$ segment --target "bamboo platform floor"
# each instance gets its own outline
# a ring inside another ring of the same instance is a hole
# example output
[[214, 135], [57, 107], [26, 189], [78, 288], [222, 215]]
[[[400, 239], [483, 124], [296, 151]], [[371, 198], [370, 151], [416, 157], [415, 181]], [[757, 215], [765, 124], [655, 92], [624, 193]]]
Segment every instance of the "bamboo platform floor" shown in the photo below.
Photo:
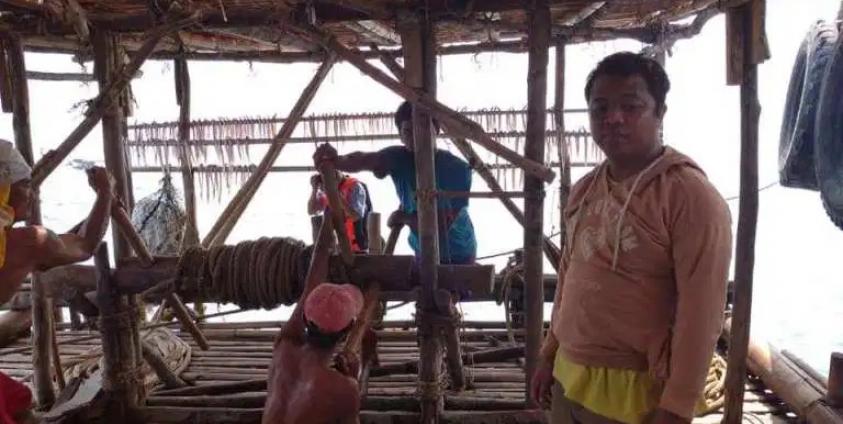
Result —
[[[199, 386], [228, 384], [266, 378], [278, 323], [254, 324], [205, 324], [205, 331], [211, 345], [211, 350], [201, 351], [186, 332], [180, 335], [193, 346], [191, 363], [181, 376]], [[460, 423], [543, 423], [543, 415], [537, 411], [524, 411], [524, 373], [518, 359], [507, 362], [475, 364], [466, 363], [466, 372], [471, 388], [458, 393], [446, 391], [443, 422]], [[154, 390], [147, 398], [145, 412], [147, 423], [259, 423], [266, 394], [265, 389], [244, 387], [240, 391], [224, 390], [212, 395], [169, 395], [163, 390]], [[417, 423], [416, 374], [393, 374], [371, 378], [361, 417], [362, 423]], [[757, 380], [749, 379], [744, 407], [744, 421], [751, 424], [797, 422], [797, 417], [779, 400]], [[382, 365], [419, 359], [415, 333], [411, 328], [391, 328], [380, 333], [378, 350]], [[14, 378], [30, 383], [32, 373], [30, 352], [2, 353], [11, 349], [28, 345], [29, 340], [25, 338], [0, 350], [0, 370]], [[502, 346], [507, 337], [506, 330], [492, 329], [464, 329], [461, 338], [464, 352], [480, 351]], [[60, 353], [64, 367], [73, 363], [75, 358], [100, 343], [98, 338], [68, 343], [62, 341], [93, 333], [81, 331], [61, 331], [58, 336]], [[716, 412], [693, 421], [699, 424], [712, 424], [721, 422], [722, 413]]]

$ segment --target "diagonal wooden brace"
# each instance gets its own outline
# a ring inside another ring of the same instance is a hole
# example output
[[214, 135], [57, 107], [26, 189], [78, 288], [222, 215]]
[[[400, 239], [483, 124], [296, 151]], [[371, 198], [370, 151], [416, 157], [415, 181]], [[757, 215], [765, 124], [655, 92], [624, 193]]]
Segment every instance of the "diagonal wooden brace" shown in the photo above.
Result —
[[347, 47], [333, 36], [318, 28], [308, 25], [287, 23], [285, 28], [293, 34], [307, 41], [321, 45], [329, 51], [333, 52], [359, 69], [360, 71], [405, 99], [425, 109], [436, 119], [445, 126], [449, 133], [473, 140], [490, 151], [502, 157], [521, 168], [525, 171], [549, 183], [555, 178], [555, 174], [552, 170], [540, 163], [525, 158], [514, 151], [492, 139], [479, 125], [452, 109], [439, 102], [433, 97], [396, 80], [368, 62], [358, 50]]
[[32, 187], [38, 187], [61, 163], [90, 132], [102, 118], [109, 105], [116, 97], [129, 83], [144, 62], [152, 53], [161, 38], [170, 33], [197, 22], [201, 16], [200, 12], [195, 12], [186, 18], [170, 21], [148, 31], [145, 35], [145, 40], [140, 48], [134, 55], [129, 63], [125, 65], [117, 78], [111, 82], [107, 88], [101, 91], [99, 95], [91, 101], [85, 113], [85, 118], [57, 148], [44, 155], [35, 165], [32, 172]]

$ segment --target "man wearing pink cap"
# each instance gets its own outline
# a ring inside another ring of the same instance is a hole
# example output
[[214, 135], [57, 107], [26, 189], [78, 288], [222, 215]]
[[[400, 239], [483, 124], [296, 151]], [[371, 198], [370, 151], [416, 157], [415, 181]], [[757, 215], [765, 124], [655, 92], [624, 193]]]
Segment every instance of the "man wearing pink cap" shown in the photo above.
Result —
[[[262, 422], [266, 424], [284, 424], [359, 423], [360, 398], [358, 383], [361, 363], [352, 355], [340, 355], [338, 360], [334, 359], [338, 345], [343, 341], [363, 308], [364, 298], [361, 292], [355, 285], [322, 283], [306, 294], [305, 301], [298, 303], [288, 322], [281, 331], [276, 342], [269, 374], [268, 395]], [[371, 349], [364, 349], [364, 362], [368, 357]]]

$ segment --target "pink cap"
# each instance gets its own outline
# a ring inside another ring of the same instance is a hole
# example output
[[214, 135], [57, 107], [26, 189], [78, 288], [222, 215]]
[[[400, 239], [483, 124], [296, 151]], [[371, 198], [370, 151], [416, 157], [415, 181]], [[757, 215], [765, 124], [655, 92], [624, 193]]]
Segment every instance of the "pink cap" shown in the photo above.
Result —
[[311, 292], [305, 301], [304, 308], [304, 315], [306, 319], [314, 324], [321, 330], [327, 333], [336, 333], [346, 328], [358, 315], [362, 309], [364, 300], [361, 291], [356, 286], [349, 284], [342, 284], [322, 283]]

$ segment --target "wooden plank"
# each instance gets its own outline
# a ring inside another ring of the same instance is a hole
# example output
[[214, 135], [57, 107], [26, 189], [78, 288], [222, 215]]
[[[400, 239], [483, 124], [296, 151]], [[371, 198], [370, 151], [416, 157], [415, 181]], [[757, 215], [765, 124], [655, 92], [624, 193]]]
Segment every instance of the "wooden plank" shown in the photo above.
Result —
[[[542, 279], [543, 275], [543, 260], [542, 253], [544, 214], [544, 189], [542, 180], [531, 175], [526, 175], [524, 181], [524, 190], [527, 195], [524, 202], [524, 288], [526, 320], [526, 374], [532, 376], [538, 360], [540, 347], [543, 341], [543, 316], [544, 300]], [[547, 83], [547, 70], [551, 23], [549, 4], [547, 0], [532, 0], [529, 13], [528, 37], [529, 47], [527, 88], [528, 92], [527, 134], [525, 148], [525, 158], [536, 161], [543, 161], [545, 144]], [[530, 399], [530, 386], [529, 381], [525, 389], [525, 396]], [[531, 399], [530, 406], [539, 407], [538, 399]]]

